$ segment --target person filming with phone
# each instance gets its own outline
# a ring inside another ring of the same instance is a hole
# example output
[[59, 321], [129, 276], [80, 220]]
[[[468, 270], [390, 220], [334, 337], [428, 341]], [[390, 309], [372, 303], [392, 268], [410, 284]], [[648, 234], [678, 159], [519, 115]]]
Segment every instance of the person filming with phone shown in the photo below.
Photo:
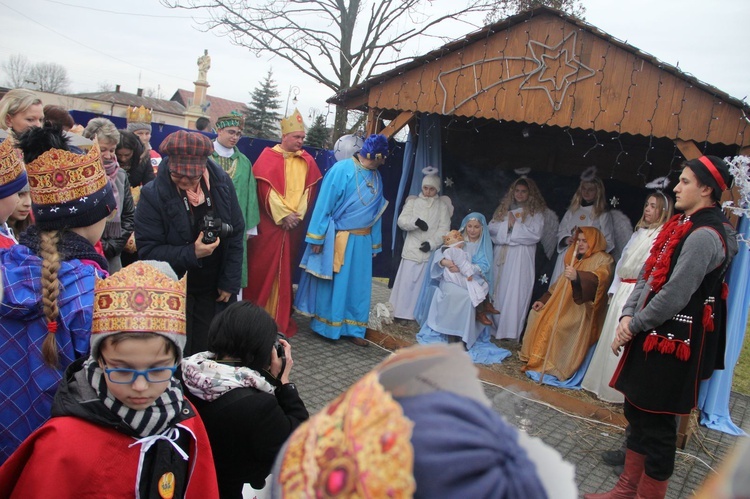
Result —
[[214, 457], [221, 498], [241, 498], [244, 484], [248, 483], [256, 490], [262, 489], [279, 450], [294, 430], [310, 416], [290, 378], [293, 362], [291, 345], [278, 330], [277, 324], [264, 309], [248, 301], [232, 303], [212, 321], [208, 335], [209, 351], [198, 353], [184, 359], [182, 363], [182, 374], [186, 395], [196, 408], [206, 427]]
[[219, 165], [209, 158], [213, 151], [213, 146], [209, 138], [199, 133], [182, 131], [167, 136], [160, 146], [160, 152], [166, 157], [161, 163], [155, 180], [143, 186], [135, 215], [135, 235], [140, 259], [150, 259], [168, 262], [180, 277], [187, 271], [187, 303], [186, 316], [187, 342], [185, 348], [186, 355], [207, 350], [207, 332], [212, 319], [234, 301], [240, 289], [243, 257], [244, 221], [231, 178]]

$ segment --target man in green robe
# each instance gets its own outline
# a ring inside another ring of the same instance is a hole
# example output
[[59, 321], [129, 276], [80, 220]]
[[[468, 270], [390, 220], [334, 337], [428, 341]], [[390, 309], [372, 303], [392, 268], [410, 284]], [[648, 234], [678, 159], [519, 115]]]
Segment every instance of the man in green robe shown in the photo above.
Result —
[[236, 145], [241, 137], [244, 124], [244, 116], [234, 111], [228, 115], [218, 118], [215, 126], [218, 136], [213, 143], [214, 149], [211, 158], [223, 168], [232, 179], [245, 222], [246, 237], [243, 239], [242, 288], [246, 287], [248, 279], [247, 258], [247, 239], [257, 234], [257, 226], [259, 222], [259, 214], [256, 183], [250, 160], [240, 152]]

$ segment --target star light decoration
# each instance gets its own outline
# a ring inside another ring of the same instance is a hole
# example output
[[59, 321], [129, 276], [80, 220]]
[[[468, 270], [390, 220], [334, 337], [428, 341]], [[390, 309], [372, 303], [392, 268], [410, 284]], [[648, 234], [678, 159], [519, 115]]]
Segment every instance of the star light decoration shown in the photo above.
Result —
[[548, 275], [544, 274], [539, 278], [539, 282], [543, 285], [547, 284], [549, 281]]
[[609, 201], [611, 205], [615, 208], [618, 206], [619, 202], [619, 198], [618, 198], [615, 196], [613, 196]]
[[445, 186], [447, 187], [451, 187], [454, 185], [454, 181], [450, 177], [446, 177], [446, 178], [444, 181]]
[[[457, 109], [494, 87], [506, 84], [511, 81], [523, 78], [519, 86], [519, 91], [541, 90], [545, 92], [554, 111], [558, 111], [571, 85], [592, 77], [596, 74], [595, 70], [581, 62], [576, 51], [577, 31], [572, 31], [555, 45], [548, 45], [540, 41], [530, 40], [527, 44], [527, 51], [533, 56], [506, 56], [479, 60], [442, 71], [438, 74], [438, 83], [443, 93], [442, 114], [454, 114]], [[455, 95], [446, 88], [446, 82], [457, 75], [466, 77], [474, 74], [474, 86], [475, 92], [448, 109], [449, 102], [455, 102]], [[481, 80], [482, 68], [485, 64], [493, 66], [497, 65], [501, 67], [501, 78], [485, 85]], [[537, 66], [529, 72], [524, 69], [526, 62]]]

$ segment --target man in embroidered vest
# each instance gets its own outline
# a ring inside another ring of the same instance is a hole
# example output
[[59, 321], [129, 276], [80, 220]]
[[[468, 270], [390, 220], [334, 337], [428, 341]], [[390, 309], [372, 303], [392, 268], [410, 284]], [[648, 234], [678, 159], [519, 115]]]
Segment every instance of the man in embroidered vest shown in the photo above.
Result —
[[700, 380], [709, 378], [714, 369], [723, 369], [725, 330], [714, 327], [714, 303], [723, 292], [722, 279], [730, 254], [722, 213], [718, 203], [723, 191], [729, 188], [732, 181], [728, 166], [720, 157], [703, 156], [686, 162], [676, 187], [676, 209], [683, 211], [668, 221], [655, 241], [634, 290], [624, 307], [611, 350], [618, 356], [624, 345], [623, 355], [609, 385], [625, 394], [624, 411], [632, 430], [628, 437], [624, 471], [614, 489], [606, 494], [585, 495], [589, 498], [636, 497], [664, 498], [674, 468], [677, 430], [675, 415], [688, 415], [696, 405]]
[[322, 182], [319, 198], [312, 214], [306, 238], [307, 246], [300, 265], [306, 271], [301, 276], [294, 306], [299, 312], [312, 317], [310, 327], [314, 332], [331, 339], [345, 337], [359, 347], [369, 345], [364, 338], [369, 317], [372, 283], [372, 258], [382, 251], [381, 217], [388, 204], [383, 195], [383, 183], [378, 167], [385, 163], [388, 153], [388, 141], [384, 135], [372, 134], [365, 141], [360, 151], [352, 157], [338, 162], [328, 170]]
[[292, 318], [292, 275], [306, 227], [306, 214], [311, 211], [317, 189], [317, 184], [322, 176], [314, 159], [302, 147], [305, 136], [305, 129], [301, 114], [296, 109], [289, 118], [281, 119], [282, 142], [271, 148], [265, 148], [256, 161], [253, 170], [257, 183], [260, 212], [260, 221], [258, 225], [258, 235], [247, 242], [248, 286], [244, 288], [243, 297], [261, 306], [276, 320], [280, 331], [290, 337], [296, 333], [298, 327]]
[[241, 281], [241, 287], [245, 288], [248, 284], [247, 253], [246, 240], [257, 234], [257, 227], [259, 220], [258, 202], [255, 179], [250, 160], [238, 149], [237, 144], [242, 135], [245, 117], [233, 110], [229, 115], [218, 118], [216, 123], [217, 137], [213, 143], [214, 149], [211, 157], [231, 178], [234, 186], [245, 223], [246, 236], [243, 240], [243, 255]]

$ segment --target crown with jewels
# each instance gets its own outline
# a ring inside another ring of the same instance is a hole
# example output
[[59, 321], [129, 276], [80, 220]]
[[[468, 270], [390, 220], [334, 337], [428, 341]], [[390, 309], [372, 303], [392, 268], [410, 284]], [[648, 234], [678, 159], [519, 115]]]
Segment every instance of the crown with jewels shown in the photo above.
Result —
[[[12, 137], [8, 136], [0, 145], [0, 187], [13, 184], [12, 192], [16, 192], [25, 186], [26, 180], [25, 169], [18, 152], [14, 147]], [[16, 189], [15, 184], [18, 184]]]
[[58, 149], [50, 149], [31, 162], [27, 166], [32, 202], [37, 205], [59, 205], [79, 200], [92, 195], [105, 188], [108, 182], [101, 160], [101, 155], [97, 140], [87, 154], [83, 155]]
[[290, 133], [302, 131], [303, 132], [305, 131], [305, 127], [304, 122], [302, 116], [299, 111], [295, 108], [294, 112], [288, 117], [281, 120], [281, 131], [283, 135]]
[[186, 276], [179, 280], [174, 280], [147, 263], [143, 262], [135, 262], [124, 269], [111, 275], [108, 279], [97, 280], [95, 287], [95, 299], [92, 323], [92, 334], [126, 331], [131, 332], [157, 332], [184, 336], [186, 332]]
[[146, 106], [141, 105], [140, 107], [128, 107], [126, 119], [128, 123], [152, 123], [152, 110], [145, 107]]

